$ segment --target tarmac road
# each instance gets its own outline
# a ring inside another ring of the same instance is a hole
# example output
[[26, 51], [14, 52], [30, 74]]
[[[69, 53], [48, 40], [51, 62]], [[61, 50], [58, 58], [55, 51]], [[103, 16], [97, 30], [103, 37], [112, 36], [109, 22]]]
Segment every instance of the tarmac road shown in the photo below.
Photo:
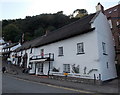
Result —
[[2, 67], [2, 57], [0, 55], [0, 95], [2, 94], [2, 71], [1, 73]]
[[55, 86], [47, 84], [39, 83], [26, 80], [20, 79], [5, 75], [3, 75], [3, 90], [2, 88], [4, 94], [5, 93], [81, 93], [77, 90], [72, 89], [61, 87]]
[[[2, 82], [3, 87], [2, 92], [3, 94], [1, 95], [43, 95], [47, 94], [49, 95], [53, 94], [51, 95], [57, 95], [55, 94], [60, 95], [109, 95], [107, 94], [103, 94], [93, 93], [83, 90], [85, 91], [73, 89], [69, 88], [61, 87], [53, 85], [41, 83], [31, 81], [27, 80], [25, 80], [17, 78], [4, 74], [3, 73], [3, 78], [2, 76], [3, 82], [2, 80], [3, 84]], [[112, 95], [120, 95], [118, 94], [109, 94]]]

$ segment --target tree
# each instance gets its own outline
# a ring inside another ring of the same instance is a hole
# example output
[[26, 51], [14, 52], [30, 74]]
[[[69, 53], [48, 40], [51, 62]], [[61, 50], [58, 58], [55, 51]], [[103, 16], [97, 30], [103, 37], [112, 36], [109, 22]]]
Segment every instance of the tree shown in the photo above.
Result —
[[25, 19], [3, 20], [2, 21], [3, 36], [6, 41], [12, 40], [10, 41], [15, 42], [19, 40], [20, 36], [22, 37], [23, 32], [24, 33], [24, 37], [26, 39], [24, 39], [25, 41], [33, 39], [39, 36], [40, 36], [44, 35], [46, 31], [52, 31], [56, 29], [61, 28], [63, 26], [73, 22], [77, 20], [78, 20], [78, 18], [74, 18], [70, 19], [68, 15], [63, 14], [63, 11], [59, 11], [59, 12], [53, 14], [49, 13], [51, 14], [42, 14], [34, 16], [26, 16], [26, 18]]
[[45, 31], [43, 27], [39, 27], [38, 29], [34, 31], [34, 36], [35, 38], [39, 36], [41, 36], [45, 34]]
[[17, 26], [13, 24], [8, 24], [10, 25], [6, 25], [3, 29], [3, 33], [2, 33], [5, 41], [9, 41], [10, 39], [14, 44], [14, 42], [18, 42], [21, 36], [21, 31]]
[[54, 26], [48, 26], [47, 29], [48, 31], [52, 31], [56, 29]]
[[73, 14], [73, 17], [78, 18], [82, 18], [84, 16], [88, 15], [88, 13], [86, 9], [77, 9], [73, 12], [72, 16]]

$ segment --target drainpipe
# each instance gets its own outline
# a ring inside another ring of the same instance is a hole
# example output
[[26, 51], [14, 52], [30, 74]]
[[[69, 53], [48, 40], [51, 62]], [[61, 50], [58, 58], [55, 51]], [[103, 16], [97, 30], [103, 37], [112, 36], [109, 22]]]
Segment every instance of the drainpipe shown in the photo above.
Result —
[[35, 62], [34, 61], [35, 67], [35, 76], [36, 74], [36, 67], [37, 63]]
[[49, 77], [50, 69], [50, 63], [51, 53], [49, 53], [49, 66], [48, 71], [48, 75]]
[[94, 84], [96, 84], [96, 75], [94, 73]]

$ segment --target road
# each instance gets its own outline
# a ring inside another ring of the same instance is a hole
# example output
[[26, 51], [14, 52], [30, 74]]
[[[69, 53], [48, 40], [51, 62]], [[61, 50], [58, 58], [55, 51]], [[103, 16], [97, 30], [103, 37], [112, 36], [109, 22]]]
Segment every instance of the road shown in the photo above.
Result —
[[2, 78], [3, 82], [3, 90], [2, 88], [4, 94], [5, 93], [80, 93], [79, 91], [75, 90], [62, 87], [50, 85], [48, 84], [39, 83], [25, 80], [12, 77], [11, 76], [3, 75], [3, 80]]
[[2, 94], [2, 71], [1, 73], [2, 67], [2, 57], [0, 55], [0, 95]]

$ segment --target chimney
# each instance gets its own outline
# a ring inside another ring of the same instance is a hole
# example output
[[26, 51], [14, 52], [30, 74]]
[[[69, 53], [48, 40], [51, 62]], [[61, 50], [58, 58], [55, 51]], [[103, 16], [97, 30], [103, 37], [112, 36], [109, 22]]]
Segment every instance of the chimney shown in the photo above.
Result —
[[99, 2], [96, 7], [96, 12], [101, 11], [103, 14], [104, 12], [104, 7], [99, 3], [101, 2]]
[[46, 30], [45, 35], [46, 37], [48, 35], [50, 31], [48, 30]]

